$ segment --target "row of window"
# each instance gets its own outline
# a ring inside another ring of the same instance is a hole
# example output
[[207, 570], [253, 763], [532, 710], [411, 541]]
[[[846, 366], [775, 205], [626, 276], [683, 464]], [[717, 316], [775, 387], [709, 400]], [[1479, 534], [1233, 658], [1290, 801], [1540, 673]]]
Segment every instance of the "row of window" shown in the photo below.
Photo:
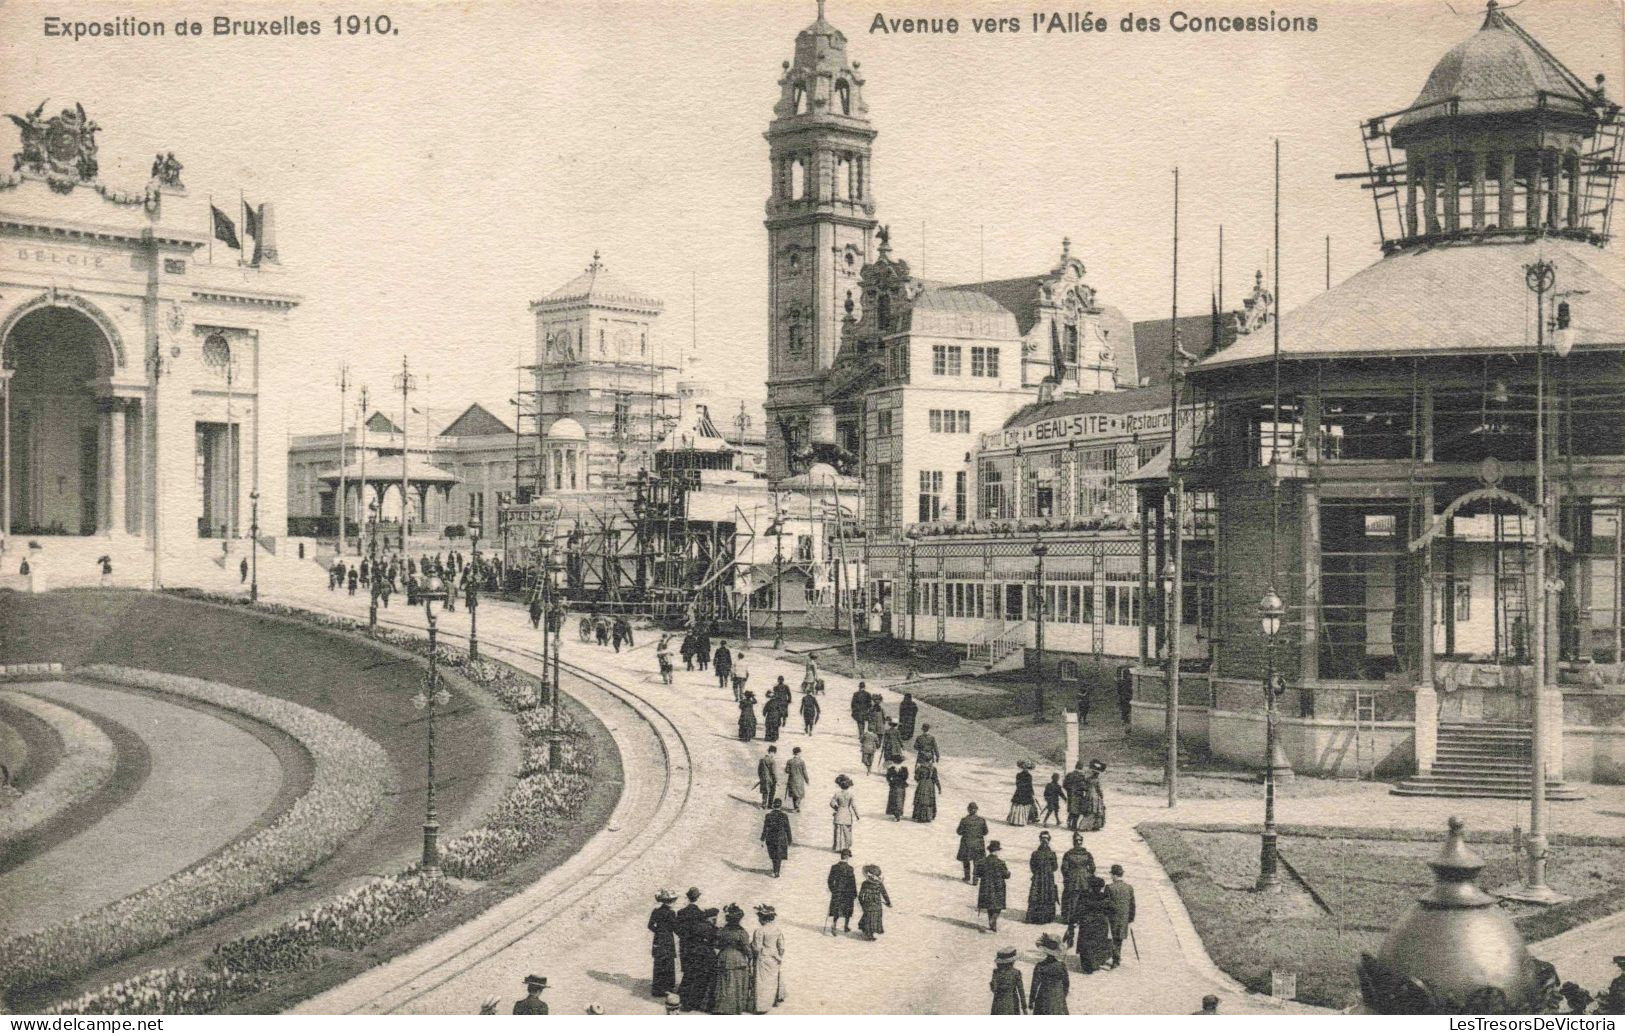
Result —
[[[942, 471], [929, 471], [919, 471], [918, 520], [922, 522], [933, 522], [948, 518], [946, 502], [943, 497], [944, 475]], [[966, 471], [957, 471], [954, 476], [954, 496], [952, 506], [952, 520], [959, 521], [967, 520], [968, 498], [968, 480]]]
[[[935, 376], [961, 376], [963, 369], [963, 348], [958, 345], [932, 345], [932, 371]], [[971, 376], [976, 377], [998, 378], [1000, 348], [976, 346], [971, 348]]]
[[932, 433], [970, 433], [970, 412], [966, 410], [953, 410], [931, 409], [929, 413], [929, 428]]
[[[918, 584], [919, 615], [967, 619], [997, 617], [1016, 621], [1037, 619], [1039, 612], [1039, 587], [1031, 583], [966, 581], [931, 581]], [[1093, 583], [1046, 583], [1043, 589], [1043, 616], [1047, 623], [1090, 625], [1096, 621], [1096, 593]], [[1139, 584], [1124, 580], [1134, 575], [1108, 574], [1108, 579], [1100, 594], [1099, 620], [1106, 625], [1139, 626], [1142, 614], [1141, 590]]]

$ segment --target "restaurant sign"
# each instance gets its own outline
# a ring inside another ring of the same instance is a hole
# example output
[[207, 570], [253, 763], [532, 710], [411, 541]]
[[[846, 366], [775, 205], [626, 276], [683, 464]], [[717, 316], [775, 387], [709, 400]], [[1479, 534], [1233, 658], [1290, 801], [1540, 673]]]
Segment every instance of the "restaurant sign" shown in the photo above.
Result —
[[[1022, 426], [1006, 428], [981, 435], [981, 448], [994, 449], [1119, 438], [1137, 439], [1143, 436], [1160, 437], [1169, 434], [1171, 411], [1164, 409], [1123, 413], [1080, 413], [1039, 420]], [[1179, 427], [1183, 430], [1192, 425], [1196, 410], [1187, 408], [1180, 411]]]

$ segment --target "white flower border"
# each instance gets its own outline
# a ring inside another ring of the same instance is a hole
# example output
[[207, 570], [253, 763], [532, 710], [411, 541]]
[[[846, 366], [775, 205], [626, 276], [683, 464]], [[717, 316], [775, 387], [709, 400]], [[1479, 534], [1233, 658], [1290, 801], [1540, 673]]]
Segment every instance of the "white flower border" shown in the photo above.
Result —
[[299, 742], [312, 756], [314, 771], [310, 789], [268, 827], [229, 846], [217, 854], [142, 891], [73, 918], [0, 941], [0, 980], [10, 987], [69, 979], [157, 946], [263, 898], [328, 857], [375, 814], [391, 781], [391, 767], [382, 747], [349, 724], [302, 705], [223, 684], [182, 676], [100, 664], [80, 669], [84, 676], [184, 697], [233, 711], [281, 730]]
[[117, 752], [110, 738], [92, 721], [57, 703], [17, 690], [0, 691], [0, 700], [32, 715], [48, 725], [61, 740], [64, 752], [58, 763], [9, 807], [0, 811], [0, 849], [16, 841], [58, 815], [87, 800], [112, 777], [117, 765]]

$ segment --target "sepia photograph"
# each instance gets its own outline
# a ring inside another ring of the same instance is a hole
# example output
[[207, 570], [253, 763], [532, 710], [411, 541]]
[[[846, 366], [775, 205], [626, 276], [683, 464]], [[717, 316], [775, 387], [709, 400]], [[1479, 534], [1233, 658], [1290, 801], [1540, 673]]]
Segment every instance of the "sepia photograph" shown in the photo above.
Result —
[[[0, 1009], [13, 1029], [190, 1029], [187, 1017], [540, 1016], [801, 1015], [806, 1016], [1109, 1015], [1135, 1029], [1188, 1016], [1535, 1017], [1521, 1029], [1611, 1030], [1625, 1010], [1625, 258], [1611, 226], [1625, 163], [1625, 18], [1619, 0], [1116, 0], [1102, 11], [987, 0], [378, 0], [368, 9], [321, 0], [0, 0], [0, 449]], [[153, 1017], [152, 1024], [86, 1026], [81, 1016]]]

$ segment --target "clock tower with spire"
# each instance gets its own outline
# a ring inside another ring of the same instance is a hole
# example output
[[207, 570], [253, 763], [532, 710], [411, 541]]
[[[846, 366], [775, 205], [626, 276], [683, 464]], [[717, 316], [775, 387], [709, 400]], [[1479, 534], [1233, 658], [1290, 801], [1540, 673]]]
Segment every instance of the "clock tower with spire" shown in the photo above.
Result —
[[776, 479], [794, 473], [823, 447], [836, 445], [835, 414], [825, 397], [827, 373], [835, 358], [849, 299], [856, 303], [859, 273], [868, 260], [875, 223], [870, 158], [876, 131], [869, 121], [858, 62], [848, 61], [845, 36], [824, 18], [824, 0], [819, 0], [817, 20], [797, 35], [794, 60], [785, 62], [774, 117], [765, 135], [770, 145], [771, 187], [765, 222], [769, 237], [769, 345], [767, 455], [769, 477]]

